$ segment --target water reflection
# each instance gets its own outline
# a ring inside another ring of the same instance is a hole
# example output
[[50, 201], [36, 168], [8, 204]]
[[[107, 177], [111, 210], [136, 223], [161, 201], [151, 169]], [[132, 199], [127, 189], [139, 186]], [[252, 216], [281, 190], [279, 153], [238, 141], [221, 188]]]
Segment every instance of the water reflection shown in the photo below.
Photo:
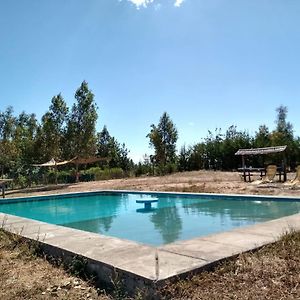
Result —
[[158, 203], [157, 210], [151, 215], [150, 220], [154, 225], [155, 229], [159, 231], [163, 239], [164, 243], [170, 243], [175, 241], [178, 239], [182, 229], [182, 221], [177, 208], [175, 201], [171, 200], [167, 202], [167, 206], [165, 202], [159, 201]]
[[136, 212], [139, 213], [149, 213], [153, 212], [157, 210], [157, 208], [151, 207], [150, 208], [144, 207], [145, 208], [140, 208], [136, 209]]
[[254, 222], [257, 222], [262, 220], [278, 218], [295, 213], [300, 209], [299, 202], [291, 201], [253, 201], [241, 199], [229, 200], [219, 200], [215, 199], [211, 200], [207, 199], [202, 200], [186, 199], [182, 202], [182, 206], [186, 215], [196, 215], [203, 214], [215, 217], [229, 217], [231, 221], [246, 220]]
[[126, 209], [128, 202], [128, 194], [122, 194], [122, 196], [117, 198], [118, 197], [103, 197], [98, 203], [93, 205], [93, 216], [86, 214], [88, 213], [83, 213], [84, 217], [84, 220], [79, 220], [75, 222], [64, 222], [60, 225], [77, 229], [82, 229], [87, 231], [99, 233], [104, 234], [109, 232], [111, 228], [112, 224], [114, 220], [118, 215], [121, 207]]

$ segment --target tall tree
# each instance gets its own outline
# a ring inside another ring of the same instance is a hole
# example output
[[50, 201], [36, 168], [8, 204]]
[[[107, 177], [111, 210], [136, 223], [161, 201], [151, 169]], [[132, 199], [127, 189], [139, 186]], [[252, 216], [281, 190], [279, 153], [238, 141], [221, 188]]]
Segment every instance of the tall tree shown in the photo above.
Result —
[[276, 128], [272, 133], [271, 137], [271, 141], [273, 146], [284, 145], [290, 145], [293, 140], [293, 127], [291, 123], [286, 120], [288, 111], [287, 107], [281, 105], [276, 109], [277, 115], [275, 123], [276, 124]]
[[185, 171], [189, 170], [189, 161], [191, 154], [190, 152], [191, 150], [187, 148], [185, 144], [180, 148], [180, 150], [178, 158], [178, 170], [181, 171]]
[[160, 120], [157, 126], [153, 124], [151, 126], [151, 132], [146, 136], [150, 139], [149, 143], [150, 147], [153, 147], [155, 151], [155, 160], [156, 164], [165, 166], [168, 163], [174, 163], [176, 159], [176, 143], [178, 139], [178, 132], [175, 125], [166, 112], [164, 112], [160, 119]]
[[[277, 128], [272, 132], [270, 137], [272, 146], [287, 145], [286, 155], [287, 163], [288, 165], [292, 165], [292, 169], [293, 168], [296, 160], [299, 156], [299, 152], [298, 145], [294, 137], [293, 131], [293, 127], [291, 123], [287, 121], [287, 116], [288, 110], [286, 106], [281, 105], [276, 109], [277, 115], [275, 123]], [[278, 156], [278, 162], [281, 158], [281, 156]]]
[[101, 132], [97, 134], [97, 155], [101, 157], [107, 157], [110, 159], [109, 163], [109, 167], [113, 168], [117, 167], [127, 171], [131, 169], [133, 164], [132, 160], [129, 157], [129, 151], [126, 147], [124, 143], [120, 144], [116, 139], [110, 135], [106, 126], [104, 126]]
[[105, 124], [101, 132], [97, 133], [97, 156], [104, 157], [108, 157], [109, 155], [110, 149], [109, 149], [111, 138], [111, 137]]
[[94, 99], [94, 94], [89, 90], [87, 82], [83, 81], [81, 85], [77, 90], [75, 94], [75, 99], [78, 101], [73, 105], [71, 113], [68, 120], [67, 130], [68, 152], [69, 156], [76, 156], [85, 157], [92, 156], [96, 154], [96, 135], [95, 137], [96, 130], [95, 128], [98, 115], [97, 114], [97, 106]]
[[18, 157], [18, 150], [14, 141], [14, 137], [16, 126], [16, 119], [13, 114], [13, 109], [10, 105], [4, 112], [0, 112], [0, 162], [1, 174], [2, 176], [6, 173], [11, 169], [14, 163], [15, 158]]
[[60, 93], [52, 98], [50, 108], [49, 106], [49, 111], [44, 114], [42, 118], [42, 122], [40, 134], [42, 135], [42, 139], [43, 157], [44, 160], [48, 160], [52, 158], [58, 159], [62, 157], [64, 142], [65, 125], [67, 120], [68, 108]]
[[270, 133], [268, 127], [265, 125], [260, 125], [258, 130], [255, 134], [254, 141], [254, 146], [258, 148], [266, 147], [270, 146], [271, 141], [270, 140]]

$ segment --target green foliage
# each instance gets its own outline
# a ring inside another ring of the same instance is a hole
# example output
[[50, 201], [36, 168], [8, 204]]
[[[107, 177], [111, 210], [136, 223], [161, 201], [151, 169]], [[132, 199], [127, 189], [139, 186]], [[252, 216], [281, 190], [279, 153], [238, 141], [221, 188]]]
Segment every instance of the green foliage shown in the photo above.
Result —
[[122, 170], [128, 171], [133, 168], [133, 163], [129, 156], [129, 151], [126, 147], [124, 143], [120, 144], [115, 138], [110, 135], [108, 131], [106, 126], [104, 126], [102, 131], [97, 134], [97, 156], [102, 157], [109, 158], [110, 160], [108, 164], [109, 168], [114, 168], [118, 167], [124, 169]]
[[[276, 123], [276, 127], [271, 133], [266, 125], [261, 125], [253, 138], [247, 131], [238, 131], [236, 126], [232, 125], [223, 134], [221, 129], [216, 129], [214, 133], [210, 131], [204, 141], [193, 146], [188, 147], [184, 146], [180, 151], [178, 159], [178, 169], [181, 171], [188, 170], [209, 169], [230, 170], [235, 169], [241, 166], [240, 158], [234, 155], [237, 150], [243, 148], [253, 148], [273, 146], [286, 145], [288, 146], [286, 153], [287, 159], [287, 164], [293, 168], [300, 162], [300, 139], [293, 136], [293, 127], [291, 123], [286, 120], [287, 116], [287, 107], [281, 106], [276, 109], [277, 114]], [[266, 157], [258, 157], [248, 158], [245, 164], [261, 166], [271, 163], [275, 163], [279, 165], [282, 163], [282, 155], [270, 155]]]
[[59, 94], [52, 98], [50, 108], [49, 106], [49, 111], [45, 113], [42, 117], [42, 123], [39, 129], [37, 136], [37, 142], [39, 145], [40, 156], [41, 160], [46, 161], [50, 160], [52, 157], [57, 159], [61, 157], [63, 153], [65, 127], [67, 119], [68, 112], [68, 108], [61, 94]]
[[102, 179], [121, 178], [128, 175], [133, 168], [134, 164], [129, 157], [129, 151], [124, 144], [119, 143], [114, 137], [110, 136], [105, 126], [101, 132], [96, 135], [97, 107], [92, 92], [88, 89], [88, 84], [84, 81], [75, 94], [75, 102], [70, 112], [68, 107], [61, 94], [59, 94], [53, 97], [48, 111], [43, 115], [40, 124], [34, 114], [27, 114], [23, 112], [18, 116], [14, 115], [12, 107], [8, 107], [4, 112], [0, 112], [0, 171], [2, 176], [6, 176], [15, 179], [16, 186], [25, 187], [33, 184], [44, 183], [68, 183], [75, 182], [75, 170], [65, 170], [56, 172], [52, 170], [42, 168], [38, 169], [32, 166], [32, 164], [45, 162], [53, 158], [57, 160], [65, 160], [70, 159], [76, 156], [83, 157], [97, 156], [106, 157], [109, 159], [104, 169], [93, 173], [79, 170], [81, 174], [81, 180], [86, 181], [97, 179]]
[[160, 120], [157, 126], [153, 124], [151, 126], [151, 131], [147, 136], [149, 139], [149, 145], [154, 148], [155, 152], [154, 158], [156, 165], [160, 166], [160, 169], [164, 169], [165, 166], [170, 163], [175, 163], [176, 159], [176, 144], [178, 137], [178, 132], [174, 124], [167, 113], [165, 111], [160, 119]]
[[[89, 166], [79, 166], [80, 181], [101, 180], [124, 177], [133, 174], [137, 176], [146, 175], [162, 175], [172, 173], [178, 170], [185, 171], [202, 169], [225, 170], [232, 170], [241, 166], [240, 158], [234, 155], [237, 149], [285, 145], [289, 146], [286, 151], [287, 165], [293, 169], [300, 161], [300, 138], [294, 136], [293, 125], [286, 120], [288, 111], [285, 106], [281, 106], [276, 109], [275, 129], [271, 130], [265, 125], [261, 125], [252, 138], [247, 131], [240, 131], [233, 124], [225, 132], [218, 128], [214, 131], [209, 131], [207, 137], [201, 142], [191, 146], [184, 145], [176, 156], [176, 145], [178, 137], [178, 131], [167, 113], [163, 113], [157, 125], [152, 124], [148, 136], [150, 145], [154, 150], [154, 155], [144, 157], [144, 161], [135, 165], [129, 157], [129, 151], [124, 143], [119, 143], [117, 139], [110, 134], [106, 126], [100, 132], [96, 134], [97, 108], [93, 93], [88, 89], [88, 84], [84, 81], [74, 95], [76, 100], [70, 112], [61, 94], [53, 97], [48, 111], [44, 114], [39, 122], [34, 114], [28, 114], [24, 112], [14, 116], [13, 108], [9, 107], [0, 114], [0, 175], [15, 179], [14, 186], [19, 187], [26, 187], [41, 183], [74, 183], [76, 178], [76, 171], [68, 166], [58, 168], [58, 172], [47, 169], [33, 167], [32, 164], [45, 162], [53, 158], [60, 160], [70, 159], [75, 156], [84, 157], [95, 156], [109, 158], [106, 162], [96, 163]], [[282, 164], [282, 156], [274, 155], [263, 158], [259, 157], [246, 161], [247, 165], [261, 166], [271, 163]]]
[[66, 156], [73, 157], [77, 156], [82, 157], [86, 157], [93, 156], [96, 151], [96, 137], [95, 139], [96, 130], [95, 128], [98, 115], [97, 114], [97, 107], [94, 98], [94, 94], [89, 90], [87, 82], [83, 81], [81, 85], [77, 90], [75, 94], [76, 104], [75, 102], [73, 106], [67, 122], [67, 132], [65, 141], [68, 146], [65, 150], [66, 150]]
[[83, 173], [84, 174], [94, 175], [93, 176], [95, 181], [96, 180], [100, 180], [117, 179], [126, 177], [126, 173], [124, 172], [122, 168], [108, 168], [102, 169], [98, 167], [93, 167]]

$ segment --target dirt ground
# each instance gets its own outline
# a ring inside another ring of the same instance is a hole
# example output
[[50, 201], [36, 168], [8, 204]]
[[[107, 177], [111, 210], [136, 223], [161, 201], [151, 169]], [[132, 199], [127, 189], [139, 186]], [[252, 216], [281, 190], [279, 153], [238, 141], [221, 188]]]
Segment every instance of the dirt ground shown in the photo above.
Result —
[[300, 184], [292, 186], [289, 182], [296, 175], [293, 173], [289, 173], [287, 183], [281, 183], [277, 181], [270, 183], [260, 183], [259, 176], [253, 178], [253, 182], [244, 182], [239, 173], [235, 172], [205, 171], [199, 171], [176, 173], [171, 175], [159, 177], [144, 177], [120, 179], [109, 180], [103, 181], [85, 182], [67, 185], [53, 185], [44, 187], [40, 187], [22, 190], [7, 191], [7, 197], [16, 197], [34, 195], [40, 195], [72, 192], [93, 191], [105, 189], [113, 189], [153, 191], [166, 191], [189, 192], [210, 193], [268, 195], [300, 196]]

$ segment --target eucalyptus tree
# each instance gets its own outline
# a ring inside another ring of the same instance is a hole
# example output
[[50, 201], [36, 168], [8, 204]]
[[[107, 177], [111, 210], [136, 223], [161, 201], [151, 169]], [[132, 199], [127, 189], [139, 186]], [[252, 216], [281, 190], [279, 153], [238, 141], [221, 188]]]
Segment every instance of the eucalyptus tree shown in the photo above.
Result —
[[149, 143], [150, 147], [154, 148], [155, 153], [154, 158], [157, 165], [165, 166], [169, 163], [176, 163], [176, 143], [178, 139], [178, 132], [173, 122], [168, 114], [164, 112], [159, 121], [158, 125], [152, 124], [150, 133], [146, 136], [150, 139]]
[[36, 158], [35, 147], [36, 138], [37, 132], [38, 122], [35, 114], [29, 114], [22, 112], [16, 119], [16, 126], [14, 136], [14, 142], [18, 150], [19, 155], [19, 160], [21, 160], [21, 164], [25, 165], [29, 165], [34, 162]]
[[97, 106], [94, 99], [94, 95], [89, 88], [87, 82], [83, 81], [81, 85], [77, 90], [75, 94], [76, 103], [74, 103], [67, 122], [66, 145], [67, 145], [66, 152], [69, 157], [76, 156], [85, 157], [92, 156], [96, 154], [96, 129], [95, 129], [98, 116], [97, 113]]
[[122, 144], [119, 143], [116, 138], [111, 136], [106, 126], [104, 126], [101, 132], [97, 133], [97, 156], [106, 157], [110, 159], [108, 166], [112, 168], [117, 167], [121, 168], [126, 171], [131, 169], [133, 167], [133, 163], [129, 156], [129, 151], [124, 143]]
[[48, 111], [42, 117], [41, 129], [39, 132], [39, 136], [42, 140], [41, 146], [43, 150], [42, 152], [44, 157], [43, 158], [44, 160], [48, 160], [52, 158], [58, 159], [62, 157], [63, 153], [63, 148], [65, 144], [64, 136], [65, 134], [65, 127], [67, 119], [68, 111], [68, 107], [61, 94], [57, 94], [59, 95], [53, 97]]
[[258, 148], [260, 148], [267, 147], [271, 145], [270, 134], [271, 136], [269, 129], [266, 125], [260, 125], [257, 132], [255, 133], [254, 142], [254, 146]]
[[14, 136], [16, 125], [16, 119], [13, 114], [13, 108], [9, 105], [4, 112], [0, 112], [0, 164], [1, 172], [2, 176], [11, 168], [17, 155], [18, 155], [17, 148], [14, 142]]
[[108, 157], [109, 155], [109, 149], [111, 138], [110, 134], [106, 126], [105, 124], [101, 132], [97, 133], [97, 156], [104, 157]]
[[[295, 165], [295, 161], [299, 159], [300, 154], [299, 145], [294, 137], [294, 133], [293, 126], [290, 122], [287, 121], [288, 107], [281, 105], [276, 110], [277, 114], [275, 122], [276, 126], [275, 130], [272, 132], [270, 137], [272, 146], [287, 145], [286, 155], [287, 163], [288, 165], [292, 165], [292, 169]], [[282, 158], [279, 157], [278, 160]]]

